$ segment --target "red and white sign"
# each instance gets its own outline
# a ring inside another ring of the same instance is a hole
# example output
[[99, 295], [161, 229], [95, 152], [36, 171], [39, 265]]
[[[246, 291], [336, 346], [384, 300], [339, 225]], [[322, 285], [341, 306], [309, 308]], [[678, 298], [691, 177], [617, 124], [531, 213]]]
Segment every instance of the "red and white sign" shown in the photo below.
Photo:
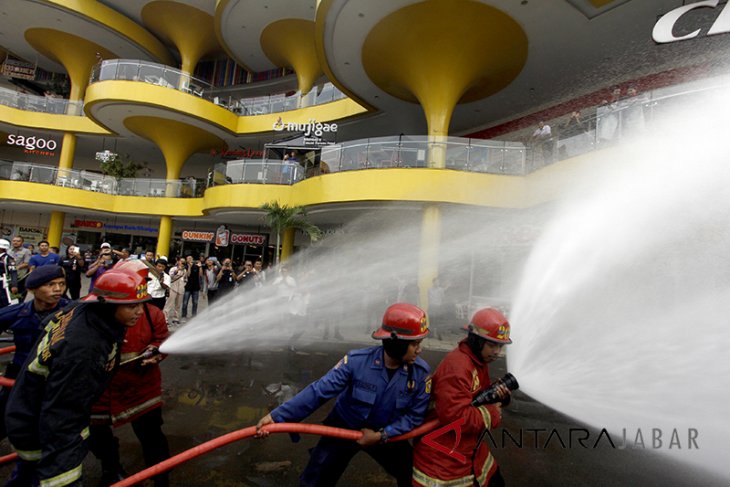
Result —
[[214, 237], [214, 232], [194, 231], [183, 230], [181, 236], [184, 241], [207, 242], [212, 241]]
[[249, 245], [264, 245], [266, 241], [266, 236], [259, 234], [242, 234], [232, 233], [224, 227], [220, 228], [216, 232], [204, 231], [198, 231], [186, 230], [182, 231], [181, 236], [184, 241], [201, 242], [213, 242], [220, 247], [224, 247], [230, 244]]

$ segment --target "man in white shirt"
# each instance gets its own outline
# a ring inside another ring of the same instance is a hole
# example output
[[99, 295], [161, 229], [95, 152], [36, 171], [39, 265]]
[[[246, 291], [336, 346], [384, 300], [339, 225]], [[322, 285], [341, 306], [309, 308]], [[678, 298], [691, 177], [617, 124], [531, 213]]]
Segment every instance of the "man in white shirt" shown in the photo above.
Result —
[[533, 132], [532, 137], [535, 147], [540, 146], [544, 163], [544, 164], [548, 164], [552, 162], [552, 155], [553, 141], [551, 131], [551, 127], [542, 121], [538, 122], [538, 128]]
[[149, 275], [150, 279], [147, 285], [148, 293], [152, 298], [150, 302], [161, 310], [165, 308], [167, 290], [169, 289], [171, 282], [170, 276], [165, 272], [168, 260], [161, 258], [156, 261], [155, 265], [157, 272], [150, 272]]

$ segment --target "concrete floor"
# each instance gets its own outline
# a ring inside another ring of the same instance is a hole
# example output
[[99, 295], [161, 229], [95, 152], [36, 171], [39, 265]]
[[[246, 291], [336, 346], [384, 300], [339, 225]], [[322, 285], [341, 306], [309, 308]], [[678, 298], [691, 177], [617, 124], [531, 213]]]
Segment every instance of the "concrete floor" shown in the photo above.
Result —
[[[176, 454], [219, 436], [255, 424], [276, 402], [263, 391], [271, 383], [289, 384], [298, 390], [322, 375], [339, 360], [347, 350], [377, 344], [347, 335], [344, 342], [303, 341], [295, 352], [284, 347], [263, 352], [249, 352], [226, 356], [170, 356], [162, 363], [165, 404], [163, 415], [172, 453]], [[725, 486], [727, 482], [647, 450], [613, 448], [606, 440], [592, 449], [579, 446], [565, 447], [557, 440], [545, 445], [546, 433], [542, 433], [537, 442], [527, 432], [521, 447], [495, 433], [490, 445], [509, 486], [649, 486], [686, 485]], [[277, 434], [265, 440], [242, 440], [185, 463], [173, 470], [170, 477], [172, 485], [230, 487], [238, 486], [277, 487], [298, 485], [298, 475], [307, 462], [309, 449], [316, 443], [318, 437], [304, 436], [299, 443], [293, 444], [287, 435]], [[529, 429], [556, 430], [566, 443], [571, 430], [585, 426], [534, 401], [518, 391], [504, 416], [504, 428], [514, 436]], [[357, 454], [338, 485], [383, 487], [396, 485], [368, 455]], [[427, 339], [422, 357], [434, 368], [463, 335], [456, 327], [443, 331], [443, 340]], [[144, 469], [140, 448], [129, 426], [115, 430], [120, 439], [123, 463], [130, 474]], [[85, 484], [96, 487], [99, 477], [98, 463], [90, 454], [85, 463]], [[319, 409], [307, 422], [316, 423], [323, 419], [332, 406], [331, 401]], [[502, 360], [491, 366], [492, 378], [500, 377], [506, 372]], [[0, 455], [10, 452], [6, 439], [0, 442]], [[9, 475], [11, 466], [1, 466], [0, 478]], [[593, 440], [599, 432], [589, 428]]]
[[[229, 357], [168, 357], [163, 366], [166, 401], [164, 412], [167, 434], [174, 454], [223, 434], [252, 425], [267, 412], [271, 402], [262, 389], [272, 382], [283, 382], [301, 388], [324, 373], [349, 349], [360, 345], [339, 344], [328, 350], [312, 348], [295, 352], [284, 349]], [[502, 469], [508, 485], [527, 486], [610, 486], [726, 485], [726, 482], [647, 451], [612, 448], [608, 442], [603, 442], [594, 449], [581, 447], [563, 448], [559, 441], [552, 441], [546, 448], [544, 433], [537, 444], [527, 435], [521, 448], [509, 441], [503, 442], [496, 432], [492, 450]], [[316, 443], [318, 437], [304, 436], [300, 443], [293, 444], [287, 435], [278, 434], [264, 440], [242, 440], [193, 460], [175, 469], [171, 474], [172, 485], [191, 486], [256, 486], [261, 487], [298, 485], [298, 474], [307, 462], [309, 449]], [[518, 392], [505, 415], [504, 427], [513, 434], [529, 428], [556, 429], [567, 443], [570, 429], [585, 427], [568, 418], [547, 408]], [[366, 455], [358, 454], [350, 465], [339, 485], [358, 486], [392, 486], [396, 484]], [[128, 472], [137, 472], [143, 468], [140, 450], [129, 426], [118, 430]], [[95, 461], [89, 457], [87, 461], [87, 485], [95, 485], [98, 472]], [[331, 402], [322, 407], [307, 422], [320, 422], [332, 406]], [[424, 357], [430, 364], [437, 364], [444, 352], [424, 351]], [[495, 378], [504, 374], [504, 364], [498, 362], [492, 373]], [[597, 432], [593, 429], [591, 438], [596, 438]], [[269, 467], [275, 471], [261, 471]]]

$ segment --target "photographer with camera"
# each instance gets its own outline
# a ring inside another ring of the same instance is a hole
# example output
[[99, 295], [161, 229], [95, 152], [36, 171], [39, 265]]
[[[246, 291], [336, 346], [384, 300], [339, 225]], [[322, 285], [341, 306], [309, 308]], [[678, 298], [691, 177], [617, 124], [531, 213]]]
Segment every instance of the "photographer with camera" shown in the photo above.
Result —
[[107, 241], [101, 244], [98, 257], [94, 262], [90, 264], [86, 272], [86, 276], [90, 278], [89, 293], [93, 290], [95, 282], [103, 273], [112, 268], [116, 261], [115, 255], [112, 250], [111, 246]]
[[187, 281], [185, 287], [182, 309], [182, 320], [186, 320], [187, 316], [188, 305], [192, 297], [192, 317], [195, 317], [197, 314], [199, 295], [201, 289], [201, 285], [204, 275], [204, 268], [202, 260], [195, 260], [190, 254], [186, 260]]
[[223, 262], [223, 265], [217, 276], [216, 280], [218, 284], [217, 298], [221, 298], [228, 293], [233, 290], [236, 284], [236, 273], [233, 269], [232, 263], [230, 258], [226, 258]]
[[66, 250], [66, 256], [58, 263], [64, 269], [66, 277], [66, 283], [67, 291], [70, 295], [70, 299], [75, 300], [79, 299], [81, 287], [81, 277], [86, 267], [86, 263], [83, 257], [80, 253], [80, 248], [74, 245], [69, 245]]

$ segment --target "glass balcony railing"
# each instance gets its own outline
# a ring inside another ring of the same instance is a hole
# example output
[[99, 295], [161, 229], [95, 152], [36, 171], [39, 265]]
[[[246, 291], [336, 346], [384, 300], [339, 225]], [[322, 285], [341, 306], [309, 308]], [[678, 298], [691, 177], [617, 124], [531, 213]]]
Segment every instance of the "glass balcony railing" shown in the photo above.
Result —
[[243, 183], [264, 184], [290, 185], [304, 179], [304, 167], [295, 162], [289, 162], [254, 160], [238, 160], [216, 165], [214, 180], [208, 183], [213, 185], [228, 184], [239, 184]]
[[622, 141], [652, 133], [659, 117], [681, 110], [693, 110], [692, 105], [713, 102], [701, 100], [704, 96], [720, 91], [725, 91], [730, 83], [730, 76], [719, 76], [711, 78], [689, 82], [604, 101], [598, 105], [583, 107], [570, 114], [544, 120], [545, 125], [550, 126], [550, 136], [542, 138], [535, 135], [537, 127], [534, 126], [502, 135], [498, 138], [521, 142], [526, 148], [525, 172], [528, 173], [555, 162], [575, 157], [594, 150], [608, 148]]
[[203, 98], [239, 115], [257, 115], [282, 112], [331, 102], [347, 97], [329, 82], [314, 88], [306, 95], [297, 92], [290, 95], [282, 94], [250, 98], [237, 98], [222, 95], [209, 83], [194, 77], [178, 69], [160, 64], [145, 61], [121, 59], [103, 61], [92, 69], [90, 82], [109, 80], [119, 80], [138, 81], [178, 90]]
[[23, 181], [53, 185], [115, 195], [155, 197], [193, 197], [200, 196], [196, 191], [198, 184], [194, 178], [189, 178], [185, 180], [175, 180], [132, 178], [125, 178], [119, 179], [86, 170], [60, 169], [56, 167], [22, 162], [0, 161], [0, 179], [16, 181]]
[[83, 116], [83, 102], [79, 101], [72, 101], [61, 98], [49, 96], [39, 96], [22, 93], [8, 88], [0, 87], [0, 105], [3, 105], [23, 110], [30, 111], [57, 114], [62, 114], [76, 116]]
[[527, 148], [523, 143], [450, 137], [436, 143], [425, 136], [399, 136], [357, 140], [351, 142], [323, 147], [320, 159], [320, 172], [325, 173], [376, 168], [425, 168], [437, 163], [436, 158], [443, 154], [443, 163], [445, 168], [463, 171], [502, 174], [524, 174], [527, 152]]

